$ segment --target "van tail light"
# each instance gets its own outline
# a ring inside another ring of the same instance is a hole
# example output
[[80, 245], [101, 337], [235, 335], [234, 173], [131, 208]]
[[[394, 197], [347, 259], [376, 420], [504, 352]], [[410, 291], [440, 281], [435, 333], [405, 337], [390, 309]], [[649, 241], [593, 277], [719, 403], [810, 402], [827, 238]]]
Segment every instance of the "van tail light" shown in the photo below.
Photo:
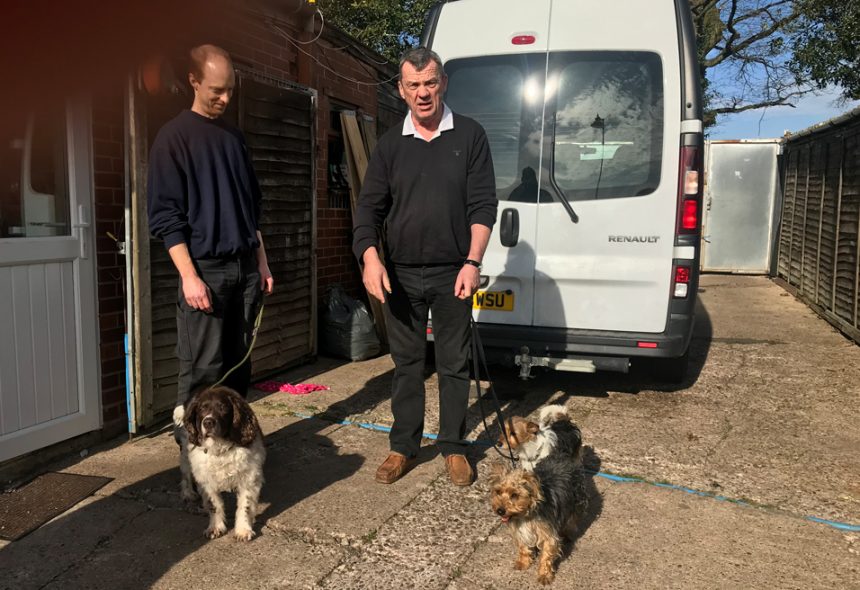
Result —
[[680, 158], [678, 188], [678, 208], [677, 231], [679, 235], [695, 234], [700, 227], [701, 215], [703, 168], [703, 160], [701, 150], [698, 146], [682, 146], [680, 153]]
[[673, 297], [680, 299], [686, 298], [688, 294], [691, 274], [691, 269], [689, 266], [681, 265], [674, 265], [673, 292]]

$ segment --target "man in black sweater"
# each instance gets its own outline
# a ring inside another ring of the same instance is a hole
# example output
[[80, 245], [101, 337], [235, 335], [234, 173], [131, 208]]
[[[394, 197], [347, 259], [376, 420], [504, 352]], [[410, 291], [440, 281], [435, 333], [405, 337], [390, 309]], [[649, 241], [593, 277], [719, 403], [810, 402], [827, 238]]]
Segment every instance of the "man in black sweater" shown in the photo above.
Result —
[[[227, 51], [212, 45], [202, 45], [191, 50], [189, 81], [195, 93], [191, 110], [183, 111], [160, 130], [150, 150], [148, 177], [148, 212], [151, 232], [163, 241], [181, 278], [177, 310], [178, 398], [174, 418], [181, 419], [183, 406], [196, 389], [215, 382], [242, 360], [247, 351], [262, 293], [272, 293], [273, 284], [259, 227], [260, 210], [262, 197], [243, 135], [221, 119], [236, 86], [233, 66]], [[246, 396], [251, 370], [248, 360], [225, 381], [226, 385]]]
[[[469, 391], [468, 351], [470, 340], [469, 322], [473, 294], [479, 286], [481, 263], [496, 217], [495, 179], [487, 136], [477, 121], [452, 113], [442, 101], [447, 82], [440, 57], [424, 47], [407, 51], [401, 60], [399, 90], [410, 111], [403, 122], [382, 136], [371, 158], [356, 209], [354, 223], [354, 253], [363, 264], [363, 281], [370, 295], [384, 303], [391, 352], [395, 367], [392, 390], [393, 426], [390, 435], [390, 454], [376, 472], [376, 481], [392, 484], [410, 468], [418, 452], [424, 423], [424, 385], [423, 374], [428, 309], [432, 314], [440, 395], [440, 424], [437, 444], [445, 459], [450, 480], [457, 485], [470, 485], [475, 475], [465, 455], [465, 421]], [[385, 266], [379, 257], [380, 233], [384, 233]]]

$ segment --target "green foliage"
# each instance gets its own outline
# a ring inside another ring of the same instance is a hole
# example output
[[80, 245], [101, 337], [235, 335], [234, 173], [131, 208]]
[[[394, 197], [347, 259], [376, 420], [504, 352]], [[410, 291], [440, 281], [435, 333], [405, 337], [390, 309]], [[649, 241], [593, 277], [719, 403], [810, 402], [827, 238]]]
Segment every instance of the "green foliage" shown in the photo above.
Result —
[[808, 76], [820, 89], [832, 84], [840, 85], [843, 89], [843, 97], [854, 99], [860, 98], [860, 49], [857, 44], [860, 39], [860, 0], [843, 0], [836, 2], [829, 0], [798, 0], [797, 4], [802, 14], [797, 30], [793, 36], [794, 52], [790, 67], [800, 76]]
[[400, 56], [404, 50], [417, 44], [423, 28], [425, 15], [436, 0], [319, 0], [319, 6], [327, 21], [348, 33], [395, 63], [399, 61]]

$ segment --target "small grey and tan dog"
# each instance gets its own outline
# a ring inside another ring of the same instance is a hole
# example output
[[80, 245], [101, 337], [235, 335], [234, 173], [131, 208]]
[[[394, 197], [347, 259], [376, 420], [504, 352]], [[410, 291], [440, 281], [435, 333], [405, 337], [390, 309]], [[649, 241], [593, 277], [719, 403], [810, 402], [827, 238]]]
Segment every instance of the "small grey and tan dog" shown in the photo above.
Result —
[[261, 429], [251, 407], [238, 393], [227, 387], [210, 387], [196, 393], [182, 412], [174, 412], [174, 420], [182, 423], [179, 439], [181, 450], [180, 466], [182, 471], [181, 494], [184, 499], [190, 501], [195, 499], [191, 481], [192, 474], [202, 496], [204, 507], [210, 514], [210, 523], [204, 534], [209, 538], [221, 537], [227, 530], [224, 504], [220, 492], [236, 492], [237, 502], [234, 535], [237, 540], [250, 541], [255, 535], [253, 526], [257, 511], [259, 496], [264, 481], [263, 468], [266, 454]]
[[572, 539], [579, 522], [585, 514], [588, 506], [588, 498], [585, 474], [581, 463], [561, 454], [551, 454], [534, 465], [534, 470], [510, 469], [501, 464], [494, 465], [490, 478], [492, 510], [507, 524], [514, 539], [518, 552], [514, 567], [519, 570], [528, 569], [537, 553], [538, 559], [538, 582], [545, 585], [553, 581], [565, 539]]

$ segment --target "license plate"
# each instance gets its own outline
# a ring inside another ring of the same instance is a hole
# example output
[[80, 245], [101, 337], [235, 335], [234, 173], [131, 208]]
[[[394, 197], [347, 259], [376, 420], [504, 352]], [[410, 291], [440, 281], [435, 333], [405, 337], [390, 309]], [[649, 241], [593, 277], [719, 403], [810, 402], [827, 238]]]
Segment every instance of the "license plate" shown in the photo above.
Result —
[[473, 309], [501, 311], [513, 311], [514, 307], [514, 293], [510, 290], [504, 291], [478, 291], [473, 298]]

